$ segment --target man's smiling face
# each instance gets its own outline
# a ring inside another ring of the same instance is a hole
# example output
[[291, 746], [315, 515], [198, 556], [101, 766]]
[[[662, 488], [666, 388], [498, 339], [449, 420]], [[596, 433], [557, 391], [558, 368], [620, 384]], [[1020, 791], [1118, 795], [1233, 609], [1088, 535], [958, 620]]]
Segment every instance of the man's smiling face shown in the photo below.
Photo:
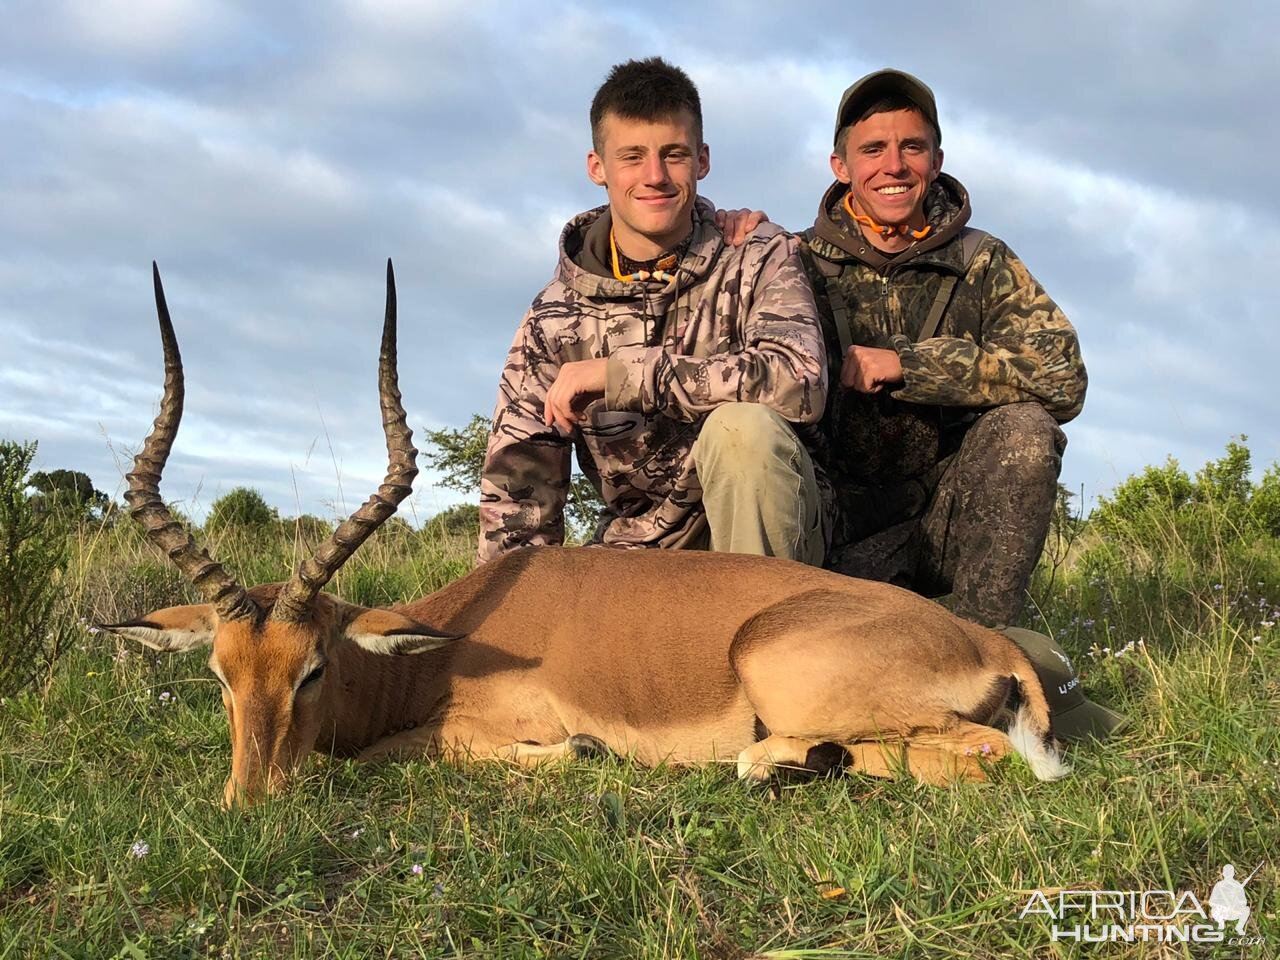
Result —
[[671, 116], [654, 121], [629, 119], [609, 112], [603, 120], [600, 148], [588, 154], [587, 167], [590, 179], [607, 190], [618, 245], [631, 259], [648, 260], [678, 245], [692, 227], [692, 210], [696, 194], [696, 183], [710, 171], [709, 149], [701, 141], [694, 116], [683, 110]]
[[831, 158], [832, 170], [840, 181], [849, 184], [855, 210], [868, 216], [877, 223], [890, 226], [906, 224], [917, 230], [926, 225], [923, 205], [926, 192], [940, 172], [943, 157], [941, 149], [934, 146], [934, 132], [926, 119], [918, 112], [905, 109], [871, 115], [853, 125], [848, 132], [843, 153], [834, 153]]

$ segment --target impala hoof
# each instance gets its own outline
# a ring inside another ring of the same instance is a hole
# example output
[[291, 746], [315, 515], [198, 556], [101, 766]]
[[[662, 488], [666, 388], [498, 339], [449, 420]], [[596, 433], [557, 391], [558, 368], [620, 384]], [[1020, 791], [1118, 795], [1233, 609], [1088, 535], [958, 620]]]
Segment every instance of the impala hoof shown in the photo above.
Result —
[[610, 756], [612, 752], [603, 741], [593, 736], [579, 733], [568, 738], [566, 742], [574, 757], [581, 759], [602, 759]]

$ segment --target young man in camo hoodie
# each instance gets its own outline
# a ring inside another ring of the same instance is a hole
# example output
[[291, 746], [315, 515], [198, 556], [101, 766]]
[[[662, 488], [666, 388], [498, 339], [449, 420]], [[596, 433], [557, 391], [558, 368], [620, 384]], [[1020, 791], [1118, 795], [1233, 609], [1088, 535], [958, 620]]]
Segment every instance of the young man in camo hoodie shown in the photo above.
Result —
[[696, 548], [773, 555], [821, 564], [825, 542], [815, 468], [795, 428], [818, 421], [826, 405], [827, 365], [814, 300], [792, 237], [769, 223], [758, 227], [741, 247], [728, 247], [714, 224], [712, 205], [697, 196], [696, 184], [710, 169], [697, 90], [683, 72], [655, 58], [616, 65], [596, 95], [591, 110], [593, 148], [587, 158], [588, 177], [606, 190], [609, 204], [575, 217], [562, 231], [559, 270], [520, 323], [502, 375], [481, 484], [479, 563], [524, 546], [562, 543], [571, 451], [607, 505], [594, 540], [620, 547]]
[[802, 235], [802, 254], [822, 317], [832, 383], [820, 434], [827, 447], [817, 453], [832, 485], [826, 505], [833, 531], [828, 565], [847, 574], [899, 583], [929, 596], [954, 593], [956, 613], [985, 625], [1013, 624], [1022, 609], [1026, 586], [1043, 547], [1055, 501], [1065, 437], [1059, 426], [1080, 413], [1088, 383], [1075, 331], [1062, 312], [1007, 246], [995, 237], [968, 228], [969, 195], [958, 181], [942, 172], [941, 136], [933, 93], [914, 76], [884, 69], [861, 79], [845, 92], [838, 110], [831, 166], [837, 180], [822, 199], [816, 223]]

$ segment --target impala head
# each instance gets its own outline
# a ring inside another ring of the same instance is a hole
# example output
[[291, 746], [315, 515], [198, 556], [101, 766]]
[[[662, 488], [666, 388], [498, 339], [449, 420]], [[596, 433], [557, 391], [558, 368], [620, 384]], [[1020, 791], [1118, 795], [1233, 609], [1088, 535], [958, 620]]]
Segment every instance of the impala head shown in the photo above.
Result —
[[399, 393], [396, 368], [396, 303], [392, 266], [388, 260], [386, 311], [379, 363], [379, 392], [389, 459], [388, 473], [380, 489], [305, 560], [287, 583], [243, 589], [173, 518], [158, 492], [159, 480], [180, 423], [184, 389], [181, 360], [157, 268], [152, 264], [165, 364], [165, 386], [160, 411], [128, 478], [131, 515], [143, 525], [151, 539], [193, 584], [207, 602], [161, 609], [127, 623], [103, 625], [104, 629], [169, 653], [211, 645], [209, 666], [219, 681], [231, 728], [232, 768], [223, 797], [227, 804], [251, 800], [281, 787], [314, 746], [321, 725], [341, 691], [327, 682], [330, 664], [341, 655], [343, 645], [354, 645], [374, 654], [403, 655], [431, 650], [455, 639], [391, 611], [357, 607], [320, 592], [345, 561], [409, 493], [416, 473], [416, 454]]

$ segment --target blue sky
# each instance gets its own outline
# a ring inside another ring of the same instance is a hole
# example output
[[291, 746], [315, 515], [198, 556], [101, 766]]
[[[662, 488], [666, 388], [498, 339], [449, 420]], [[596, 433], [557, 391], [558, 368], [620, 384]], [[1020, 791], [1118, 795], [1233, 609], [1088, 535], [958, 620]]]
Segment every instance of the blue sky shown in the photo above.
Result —
[[[0, 346], [0, 437], [40, 440], [39, 466], [81, 469], [113, 495], [156, 410], [162, 378], [148, 267], [159, 260], [186, 364], [187, 410], [161, 491], [197, 514], [232, 486], [254, 485], [287, 514], [348, 512], [376, 486], [385, 467], [374, 380], [384, 258], [395, 259], [401, 306], [401, 383], [413, 428], [463, 425], [473, 412], [491, 412], [500, 365], [522, 311], [553, 271], [557, 232], [568, 217], [603, 200], [584, 174], [589, 99], [613, 62], [659, 53], [684, 67], [700, 87], [713, 168], [701, 191], [719, 205], [759, 207], [793, 230], [808, 226], [827, 182], [832, 115], [843, 87], [882, 65], [907, 69], [931, 84], [938, 98], [948, 170], [969, 187], [977, 225], [1008, 241], [1077, 325], [1092, 383], [1084, 412], [1069, 428], [1063, 482], [1092, 499], [1141, 467], [1171, 454], [1194, 469], [1243, 432], [1260, 467], [1280, 458], [1274, 383], [1280, 331], [1274, 320], [1280, 237], [1270, 163], [1280, 152], [1272, 95], [1280, 86], [1273, 39], [1280, 15], [1262, 4], [1011, 4], [647, 4], [358, 2], [293, 4], [7, 2], [0, 45]], [[459, 498], [422, 476], [410, 508], [420, 520]]]

